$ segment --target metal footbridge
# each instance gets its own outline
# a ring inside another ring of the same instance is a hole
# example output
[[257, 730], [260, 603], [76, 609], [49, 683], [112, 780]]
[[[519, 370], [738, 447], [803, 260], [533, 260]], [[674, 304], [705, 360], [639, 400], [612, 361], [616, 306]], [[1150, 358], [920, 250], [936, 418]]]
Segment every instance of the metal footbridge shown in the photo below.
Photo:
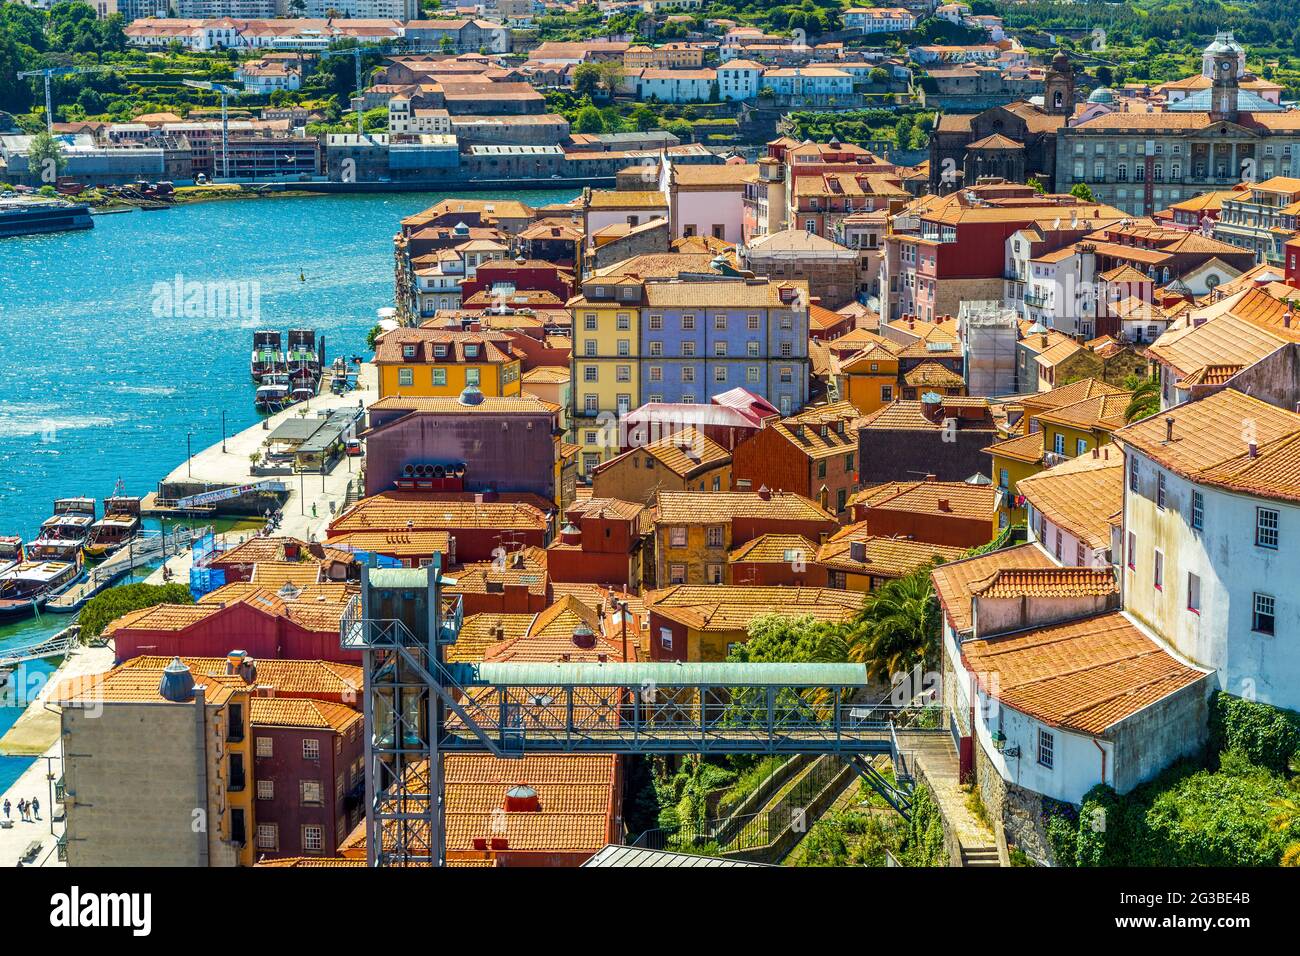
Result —
[[[903, 816], [911, 809], [912, 778], [904, 756], [908, 740], [946, 735], [941, 710], [873, 705], [862, 700], [868, 685], [865, 667], [857, 664], [607, 663], [444, 663], [442, 650], [457, 639], [461, 612], [458, 599], [446, 603], [440, 591], [441, 572], [436, 565], [423, 569], [365, 569], [362, 591], [341, 622], [341, 646], [363, 652], [365, 685], [367, 848], [371, 866], [441, 865], [444, 860], [443, 756], [484, 753], [503, 760], [541, 754], [834, 754], [844, 759]], [[872, 764], [882, 754], [892, 759], [894, 780], [887, 779]]]

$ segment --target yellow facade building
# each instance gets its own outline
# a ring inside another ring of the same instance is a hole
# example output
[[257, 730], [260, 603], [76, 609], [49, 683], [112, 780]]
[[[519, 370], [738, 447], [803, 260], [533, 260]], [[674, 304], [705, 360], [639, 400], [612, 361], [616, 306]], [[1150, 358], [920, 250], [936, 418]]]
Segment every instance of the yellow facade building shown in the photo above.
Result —
[[517, 397], [521, 391], [521, 360], [512, 350], [510, 337], [498, 333], [462, 332], [424, 328], [398, 328], [383, 334], [376, 342], [375, 363], [378, 369], [380, 396], [456, 397], [469, 386], [477, 387], [486, 397]]
[[584, 473], [590, 473], [597, 465], [618, 455], [621, 450], [616, 421], [640, 404], [639, 358], [640, 282], [626, 277], [615, 277], [607, 284], [591, 281], [584, 286], [584, 293], [570, 302], [573, 318], [573, 348], [571, 390], [573, 396], [575, 437], [582, 450], [580, 466]]

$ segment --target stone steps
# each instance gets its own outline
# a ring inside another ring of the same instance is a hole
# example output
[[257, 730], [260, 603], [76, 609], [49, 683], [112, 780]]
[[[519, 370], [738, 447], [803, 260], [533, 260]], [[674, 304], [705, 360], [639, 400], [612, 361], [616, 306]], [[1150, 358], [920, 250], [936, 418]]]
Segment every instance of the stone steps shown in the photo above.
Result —
[[961, 867], [997, 867], [1001, 865], [996, 847], [990, 846], [983, 846], [979, 847], [961, 847]]

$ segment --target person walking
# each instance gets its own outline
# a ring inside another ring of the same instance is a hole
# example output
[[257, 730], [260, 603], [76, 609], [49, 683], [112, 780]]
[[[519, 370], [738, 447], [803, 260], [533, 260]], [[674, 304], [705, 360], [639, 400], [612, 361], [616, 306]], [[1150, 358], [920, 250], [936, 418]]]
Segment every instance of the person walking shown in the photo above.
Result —
[[39, 812], [40, 806], [38, 798], [34, 797], [30, 803], [35, 819], [39, 820], [40, 818]]
[[20, 820], [23, 822], [27, 822], [27, 810], [25, 801], [20, 799], [17, 805], [20, 815]]
[[6, 798], [3, 803], [3, 813], [7, 821], [10, 818], [12, 805], [10, 801]]

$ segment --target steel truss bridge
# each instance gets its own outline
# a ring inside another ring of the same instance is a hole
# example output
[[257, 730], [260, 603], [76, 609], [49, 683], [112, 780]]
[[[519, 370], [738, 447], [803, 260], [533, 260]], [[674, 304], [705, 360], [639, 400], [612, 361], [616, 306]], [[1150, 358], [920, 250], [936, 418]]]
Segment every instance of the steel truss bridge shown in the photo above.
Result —
[[[605, 663], [443, 663], [442, 648], [454, 642], [459, 628], [459, 608], [446, 615], [434, 586], [425, 613], [404, 619], [367, 617], [362, 610], [374, 583], [426, 575], [426, 569], [368, 570], [369, 581], [341, 624], [341, 646], [363, 652], [365, 688], [367, 851], [371, 866], [443, 865], [445, 858], [443, 755], [478, 753], [506, 759], [543, 754], [833, 754], [843, 758], [900, 813], [908, 816], [914, 779], [906, 757], [907, 744], [947, 734], [942, 710], [874, 705], [861, 700], [868, 685], [864, 666], [851, 664]], [[892, 760], [892, 782], [872, 764], [882, 754]], [[418, 639], [411, 626], [435, 636], [433, 640]], [[431, 581], [441, 573], [430, 567]]]

